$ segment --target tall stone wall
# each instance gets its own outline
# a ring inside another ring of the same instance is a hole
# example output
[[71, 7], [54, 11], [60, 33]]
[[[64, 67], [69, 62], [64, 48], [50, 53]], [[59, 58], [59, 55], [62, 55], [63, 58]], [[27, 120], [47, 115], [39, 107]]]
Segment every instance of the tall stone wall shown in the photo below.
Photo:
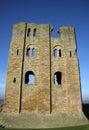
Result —
[[[60, 37], [59, 39], [53, 38], [52, 41], [52, 55], [51, 53], [52, 61], [52, 69], [51, 67], [52, 73], [51, 77], [52, 79], [52, 94], [53, 112], [60, 112], [60, 111], [65, 113], [65, 112], [74, 114], [81, 113], [82, 108], [81, 101], [80, 81], [79, 71], [79, 67], [77, 55], [76, 50], [77, 52], [76, 42], [75, 31], [73, 27], [61, 27], [59, 31], [60, 35]], [[62, 83], [59, 85], [55, 85], [53, 81], [54, 79], [53, 80], [55, 71], [56, 72], [58, 71], [62, 72]], [[53, 51], [55, 48], [59, 50], [60, 48], [61, 50], [61, 57], [54, 57], [53, 55]]]
[[[10, 50], [8, 64], [7, 76], [6, 85], [5, 100], [5, 104], [6, 108], [5, 106], [7, 112], [19, 112], [20, 100], [20, 94], [21, 82], [22, 69], [23, 53], [24, 40], [25, 32], [25, 23], [22, 23], [14, 25], [12, 35]], [[17, 50], [19, 51], [17, 55]]]
[[[6, 85], [5, 100], [5, 105], [4, 110], [7, 112], [18, 112], [16, 113], [25, 112], [31, 112], [47, 114], [52, 113], [58, 113], [62, 112], [64, 113], [81, 114], [82, 111], [81, 102], [80, 79], [79, 70], [78, 60], [76, 52], [77, 50], [76, 45], [76, 41], [75, 32], [73, 27], [61, 27], [59, 30], [60, 37], [59, 38], [55, 38], [51, 37], [52, 26], [48, 24], [34, 24], [18, 23], [13, 26], [12, 40], [11, 41], [10, 52], [8, 64], [7, 79]], [[33, 76], [34, 78], [34, 83], [29, 83], [31, 79], [29, 76]]]

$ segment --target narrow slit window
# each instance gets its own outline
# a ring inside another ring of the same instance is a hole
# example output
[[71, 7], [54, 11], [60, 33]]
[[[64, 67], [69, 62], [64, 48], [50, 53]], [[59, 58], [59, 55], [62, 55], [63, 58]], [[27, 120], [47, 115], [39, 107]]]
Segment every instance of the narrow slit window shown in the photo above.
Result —
[[36, 37], [36, 29], [34, 29], [33, 33], [33, 37]]
[[32, 48], [32, 57], [36, 56], [35, 55], [35, 50], [36, 49]]
[[13, 81], [13, 83], [16, 83], [16, 78], [14, 78]]
[[61, 49], [59, 49], [59, 57], [61, 57]]
[[19, 53], [19, 49], [17, 49], [17, 56]]
[[60, 72], [56, 72], [54, 75], [54, 84], [56, 85], [60, 85], [62, 82], [62, 73]]
[[70, 52], [70, 58], [72, 55], [71, 50]]
[[27, 51], [27, 56], [30, 56], [30, 48], [28, 48]]
[[34, 73], [32, 71], [28, 71], [25, 75], [25, 83], [28, 84], [33, 85], [34, 83]]
[[29, 28], [27, 33], [27, 37], [30, 37], [30, 28]]

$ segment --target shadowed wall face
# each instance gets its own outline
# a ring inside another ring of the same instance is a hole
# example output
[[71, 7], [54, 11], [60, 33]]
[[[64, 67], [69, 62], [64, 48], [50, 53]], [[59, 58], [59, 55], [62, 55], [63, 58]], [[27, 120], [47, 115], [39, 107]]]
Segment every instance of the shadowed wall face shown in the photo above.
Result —
[[5, 103], [4, 111], [9, 112], [30, 112], [41, 113], [45, 114], [61, 112], [68, 113], [77, 114], [77, 113], [81, 114], [82, 111], [81, 106], [81, 97], [80, 86], [79, 69], [78, 60], [76, 52], [77, 48], [76, 47], [76, 42], [74, 28], [72, 27], [61, 27], [59, 31], [60, 35], [60, 38], [55, 38], [51, 37], [51, 34], [52, 26], [48, 24], [34, 24], [18, 23], [13, 26], [13, 30], [11, 43], [10, 50], [8, 65], [7, 78], [6, 84]]

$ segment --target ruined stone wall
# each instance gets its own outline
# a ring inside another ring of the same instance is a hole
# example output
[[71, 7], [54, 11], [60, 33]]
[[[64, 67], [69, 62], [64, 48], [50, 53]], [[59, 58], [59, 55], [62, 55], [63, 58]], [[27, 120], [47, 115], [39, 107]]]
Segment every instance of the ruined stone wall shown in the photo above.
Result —
[[[52, 51], [51, 55], [52, 59], [52, 69], [51, 67], [52, 73], [51, 77], [52, 79], [52, 98], [53, 108], [53, 112], [61, 112], [67, 113], [65, 112], [74, 114], [81, 113], [81, 99], [80, 84], [79, 71], [79, 67], [77, 55], [76, 50], [77, 52], [76, 42], [75, 31], [73, 27], [61, 27], [59, 31], [60, 35], [60, 37], [59, 39], [53, 38], [52, 41]], [[54, 73], [56, 72], [58, 71], [62, 72], [62, 81], [61, 85], [54, 85], [53, 78]], [[54, 57], [53, 55], [53, 51], [56, 47], [56, 49], [61, 49], [61, 57]]]
[[[25, 73], [28, 71], [33, 71], [34, 73], [35, 80], [34, 85], [24, 84], [24, 79], [23, 81], [22, 92], [22, 105], [21, 107], [22, 111], [27, 111], [32, 112], [32, 111], [40, 113], [50, 113], [50, 57], [49, 53], [50, 54], [49, 50], [50, 46], [49, 41], [49, 25], [44, 25], [28, 24], [27, 26], [27, 30], [29, 29], [31, 30], [30, 35], [29, 37], [26, 36], [25, 52], [24, 57], [24, 63], [23, 76], [23, 80], [24, 78], [25, 80]], [[30, 48], [32, 50], [33, 47], [35, 50], [35, 54], [33, 57], [32, 55], [28, 57], [26, 54], [27, 48]], [[36, 29], [36, 35], [34, 38], [33, 33], [34, 29]]]
[[[8, 64], [7, 77], [6, 84], [5, 99], [5, 106], [6, 106], [5, 108], [7, 112], [19, 112], [20, 100], [20, 92], [21, 82], [22, 68], [23, 52], [24, 41], [25, 31], [25, 26], [27, 26], [23, 23], [19, 23], [21, 24], [17, 24], [13, 26], [13, 29], [11, 42], [9, 56]], [[17, 55], [17, 50], [19, 51]]]
[[[60, 35], [60, 37], [59, 38], [55, 38], [51, 37], [52, 26], [48, 24], [34, 24], [18, 23], [20, 24], [15, 24], [13, 28], [12, 38], [11, 42], [9, 59], [8, 63], [7, 80], [6, 84], [5, 101], [5, 106], [4, 110], [8, 112], [31, 112], [47, 114], [51, 113], [55, 113], [59, 112], [76, 114], [82, 112], [81, 103], [81, 95], [80, 86], [79, 69], [78, 60], [76, 52], [77, 48], [76, 47], [76, 41], [74, 28], [70, 27], [61, 27], [59, 31]], [[62, 75], [57, 78], [61, 78], [61, 83], [57, 84], [55, 82], [55, 76], [54, 78], [55, 73], [61, 74]], [[29, 79], [28, 78], [30, 77], [25, 77], [29, 74], [32, 74], [34, 77], [34, 82], [33, 84], [29, 83], [27, 83]], [[54, 51], [57, 50], [59, 55], [55, 57]], [[28, 49], [29, 51], [30, 54], [28, 54]], [[34, 49], [34, 53], [33, 55], [33, 51]]]

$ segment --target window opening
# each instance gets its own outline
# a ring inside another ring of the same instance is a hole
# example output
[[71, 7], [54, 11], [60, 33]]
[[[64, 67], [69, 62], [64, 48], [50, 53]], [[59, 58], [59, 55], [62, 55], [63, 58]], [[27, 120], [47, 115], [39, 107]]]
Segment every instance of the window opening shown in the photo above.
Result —
[[17, 49], [17, 56], [19, 53], [19, 49]]
[[54, 57], [57, 57], [58, 55], [57, 49], [54, 49]]
[[14, 78], [13, 81], [13, 83], [16, 83], [16, 78]]
[[70, 52], [70, 58], [72, 55], [71, 50]]
[[34, 29], [33, 34], [34, 37], [36, 37], [36, 29]]
[[27, 37], [30, 37], [30, 28], [29, 28], [27, 33]]
[[57, 85], [61, 84], [62, 76], [61, 72], [56, 72], [54, 75], [54, 84]]
[[32, 56], [36, 55], [35, 54], [35, 50], [36, 49], [32, 48]]
[[59, 57], [61, 57], [61, 49], [59, 49]]
[[33, 85], [34, 83], [34, 73], [32, 71], [28, 71], [25, 75], [25, 82], [26, 84], [30, 84]]
[[28, 48], [27, 51], [27, 56], [30, 56], [30, 48]]

